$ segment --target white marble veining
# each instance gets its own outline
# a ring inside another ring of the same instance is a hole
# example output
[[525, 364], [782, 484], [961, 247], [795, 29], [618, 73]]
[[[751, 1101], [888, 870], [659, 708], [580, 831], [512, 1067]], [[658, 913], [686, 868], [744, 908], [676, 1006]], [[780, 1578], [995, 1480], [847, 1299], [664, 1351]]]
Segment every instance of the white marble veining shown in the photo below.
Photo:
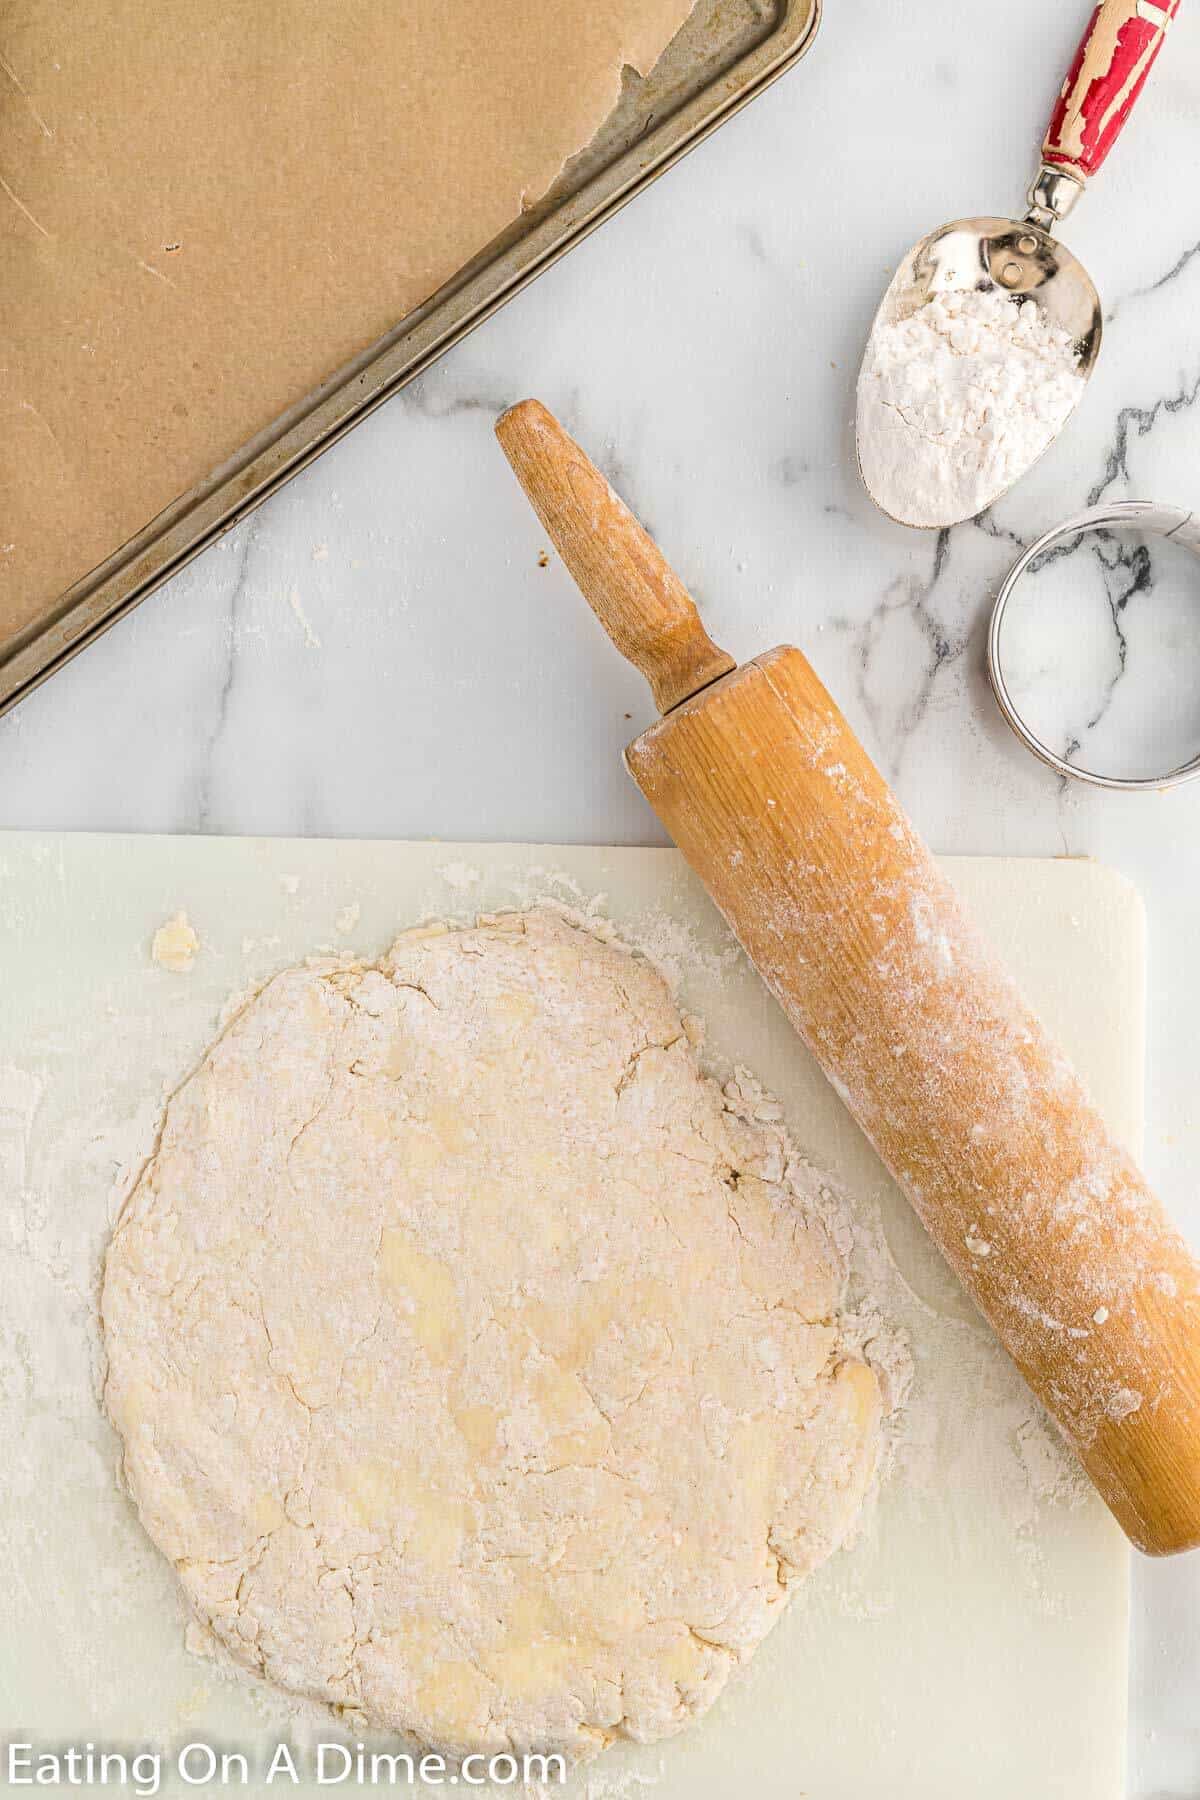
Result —
[[[559, 411], [646, 520], [698, 596], [713, 635], [739, 657], [788, 639], [806, 649], [929, 839], [942, 851], [1093, 855], [1127, 872], [1147, 900], [1152, 960], [1147, 1163], [1152, 1176], [1200, 1243], [1200, 1119], [1193, 1054], [1200, 989], [1200, 784], [1163, 797], [1122, 797], [1059, 782], [1015, 747], [984, 685], [981, 647], [989, 598], [1018, 548], [1080, 505], [1121, 496], [1200, 504], [1200, 191], [1194, 179], [1200, 99], [1200, 16], [1184, 7], [1135, 122], [1065, 233], [1106, 300], [1106, 347], [1079, 416], [1042, 464], [987, 517], [938, 537], [903, 531], [874, 512], [858, 484], [852, 453], [853, 384], [866, 329], [895, 260], [921, 232], [954, 215], [1019, 209], [1049, 104], [1086, 10], [1017, 0], [995, 10], [948, 0], [830, 0], [821, 39], [808, 61], [230, 536], [0, 723], [0, 826], [656, 842], [658, 827], [621, 770], [619, 748], [652, 714], [643, 684], [608, 647], [559, 566], [539, 567], [543, 537], [491, 440], [494, 414], [529, 392]], [[1180, 1800], [1200, 1794], [1200, 1556], [1136, 1569], [1131, 1800]], [[1178, 674], [1200, 663], [1200, 615], [1134, 572], [1113, 584], [1112, 688], [1130, 720], [1151, 716], [1168, 681], [1178, 729], [1200, 746], [1200, 685]]]

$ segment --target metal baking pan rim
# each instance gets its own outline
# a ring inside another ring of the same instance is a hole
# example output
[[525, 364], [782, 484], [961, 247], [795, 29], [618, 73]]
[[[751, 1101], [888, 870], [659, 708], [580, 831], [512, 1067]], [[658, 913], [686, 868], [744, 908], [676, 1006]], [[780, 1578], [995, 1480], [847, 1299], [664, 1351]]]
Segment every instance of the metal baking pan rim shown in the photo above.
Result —
[[[0, 659], [0, 715], [16, 705], [385, 402], [413, 380], [788, 71], [810, 49], [822, 20], [824, 0], [784, 0], [780, 24], [662, 122], [600, 169], [507, 252], [518, 264], [501, 284], [493, 286], [498, 261], [486, 261], [458, 286], [448, 284], [390, 332], [276, 419], [203, 480], [182, 495], [109, 558], [68, 589], [53, 612], [19, 633]], [[564, 231], [561, 217], [576, 207], [581, 215]], [[326, 408], [335, 415], [324, 426], [312, 427]], [[46, 643], [57, 635], [62, 643], [46, 657]], [[712, 96], [723, 84], [728, 92], [715, 107]], [[78, 615], [91, 607], [96, 615], [80, 624]], [[178, 548], [161, 554], [177, 534]], [[798, 16], [801, 29], [789, 35]]]

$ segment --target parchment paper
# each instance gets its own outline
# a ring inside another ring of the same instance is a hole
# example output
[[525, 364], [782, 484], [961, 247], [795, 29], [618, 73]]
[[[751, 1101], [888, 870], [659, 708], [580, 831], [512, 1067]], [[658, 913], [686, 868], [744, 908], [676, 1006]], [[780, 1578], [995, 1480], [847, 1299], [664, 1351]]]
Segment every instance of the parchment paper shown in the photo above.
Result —
[[624, 64], [646, 73], [690, 12], [691, 0], [211, 0], [0, 0], [0, 649], [39, 611], [282, 412], [398, 322], [543, 193], [617, 105]]

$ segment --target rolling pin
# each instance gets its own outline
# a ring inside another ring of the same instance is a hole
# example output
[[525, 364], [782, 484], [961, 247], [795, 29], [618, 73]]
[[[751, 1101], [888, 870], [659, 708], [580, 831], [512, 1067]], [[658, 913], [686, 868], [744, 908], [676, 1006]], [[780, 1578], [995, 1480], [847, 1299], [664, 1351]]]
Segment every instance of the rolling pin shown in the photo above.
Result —
[[527, 400], [499, 419], [496, 435], [553, 544], [615, 644], [646, 676], [663, 717], [626, 749], [629, 771], [1030, 1386], [1061, 1427], [1103, 1498], [1135, 1546], [1154, 1555], [1200, 1544], [1200, 1268], [1132, 1160], [1111, 1136], [1073, 1071], [986, 946], [893, 795], [799, 649], [778, 647], [739, 667], [709, 639], [689, 594], [646, 532], [550, 413]]

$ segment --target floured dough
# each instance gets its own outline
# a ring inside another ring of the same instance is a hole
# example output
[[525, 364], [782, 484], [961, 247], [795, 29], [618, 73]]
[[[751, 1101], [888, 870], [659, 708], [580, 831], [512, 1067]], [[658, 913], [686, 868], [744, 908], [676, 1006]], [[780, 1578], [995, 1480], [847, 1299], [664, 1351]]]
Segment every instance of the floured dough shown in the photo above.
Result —
[[150, 1536], [175, 1565], [194, 1610], [239, 1661], [277, 1683], [453, 1755], [512, 1747], [586, 1755], [617, 1735], [655, 1739], [702, 1713], [779, 1616], [792, 1587], [847, 1536], [874, 1466], [881, 1405], [873, 1371], [847, 1350], [837, 1315], [843, 1272], [813, 1177], [749, 1083], [723, 1091], [707, 1076], [662, 980], [646, 962], [542, 909], [455, 932], [433, 926], [403, 936], [377, 967], [329, 962], [283, 972], [243, 1009], [169, 1106], [159, 1146], [122, 1213], [108, 1255], [101, 1307], [109, 1360], [107, 1407], [124, 1440], [126, 1477]]

